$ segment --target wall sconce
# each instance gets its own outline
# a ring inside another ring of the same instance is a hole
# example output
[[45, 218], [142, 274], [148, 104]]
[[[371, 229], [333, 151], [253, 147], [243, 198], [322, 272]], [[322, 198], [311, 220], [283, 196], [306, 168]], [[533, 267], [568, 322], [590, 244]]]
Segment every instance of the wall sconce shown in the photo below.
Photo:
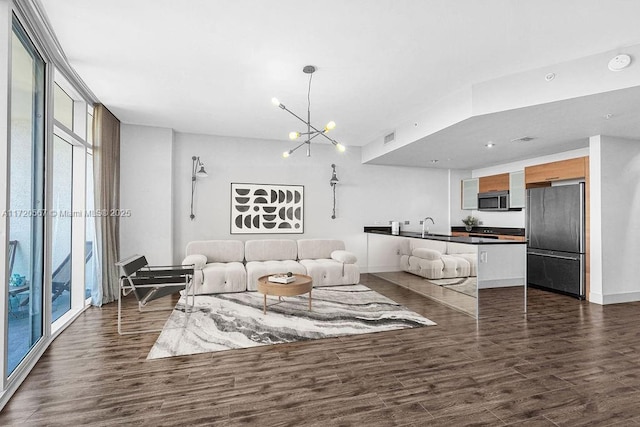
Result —
[[193, 210], [194, 195], [196, 187], [197, 178], [204, 178], [208, 177], [208, 175], [204, 168], [204, 164], [201, 162], [199, 157], [193, 156], [192, 159], [191, 189], [191, 203], [190, 205], [191, 209], [190, 218], [192, 221], [195, 217]]
[[336, 174], [336, 166], [335, 164], [331, 164], [332, 170], [333, 170], [331, 179], [330, 180], [330, 186], [332, 187], [333, 191], [333, 212], [331, 218], [334, 219], [336, 218], [335, 212], [336, 198], [336, 186], [339, 182], [339, 181]]

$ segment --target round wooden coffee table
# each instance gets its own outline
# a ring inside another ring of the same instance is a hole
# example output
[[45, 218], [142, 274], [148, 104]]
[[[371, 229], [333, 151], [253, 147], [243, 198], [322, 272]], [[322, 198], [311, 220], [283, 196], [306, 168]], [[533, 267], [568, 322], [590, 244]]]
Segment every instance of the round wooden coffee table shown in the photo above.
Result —
[[258, 279], [257, 290], [264, 295], [263, 304], [263, 313], [266, 314], [267, 300], [267, 295], [278, 296], [281, 302], [283, 296], [292, 296], [301, 295], [305, 293], [309, 293], [308, 303], [309, 311], [311, 311], [312, 301], [312, 296], [311, 294], [313, 286], [312, 279], [310, 276], [299, 274], [293, 274], [296, 280], [288, 284], [281, 284], [268, 281], [268, 276], [263, 276]]

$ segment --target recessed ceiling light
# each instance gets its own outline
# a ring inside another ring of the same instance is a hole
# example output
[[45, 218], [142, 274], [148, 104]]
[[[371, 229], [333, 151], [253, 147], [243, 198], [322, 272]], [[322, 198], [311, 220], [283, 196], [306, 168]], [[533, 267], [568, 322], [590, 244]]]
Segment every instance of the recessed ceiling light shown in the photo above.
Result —
[[496, 145], [492, 142], [489, 142], [485, 144], [485, 147], [490, 148], [494, 147]]
[[556, 76], [556, 74], [554, 73], [549, 73], [545, 75], [545, 80], [548, 81], [552, 81]]

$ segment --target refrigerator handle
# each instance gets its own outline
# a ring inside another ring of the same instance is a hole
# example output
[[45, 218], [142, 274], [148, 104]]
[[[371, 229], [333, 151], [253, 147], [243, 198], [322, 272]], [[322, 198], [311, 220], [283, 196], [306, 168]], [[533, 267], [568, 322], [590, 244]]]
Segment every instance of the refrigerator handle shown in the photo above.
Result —
[[[530, 211], [529, 207], [530, 203], [530, 194], [529, 190], [525, 190], [525, 239], [527, 242], [529, 241], [530, 227]], [[527, 244], [528, 247], [528, 243]]]
[[534, 252], [528, 252], [527, 254], [531, 256], [537, 256], [549, 258], [559, 259], [575, 261], [580, 261], [580, 257], [574, 257], [557, 255], [551, 254], [545, 254]]
[[585, 201], [585, 183], [580, 181], [580, 207], [581, 205], [580, 214], [580, 227], [579, 231], [580, 235], [579, 242], [579, 249], [580, 253], [585, 253], [586, 248], [585, 246], [586, 230], [585, 226], [586, 220], [585, 215], [586, 217], [585, 208], [586, 210]]

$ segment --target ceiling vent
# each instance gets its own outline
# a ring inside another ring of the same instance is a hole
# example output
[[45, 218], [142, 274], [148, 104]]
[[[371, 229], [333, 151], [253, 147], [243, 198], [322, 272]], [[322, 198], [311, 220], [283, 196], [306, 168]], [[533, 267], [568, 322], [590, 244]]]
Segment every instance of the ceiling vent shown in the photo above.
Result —
[[387, 144], [395, 140], [395, 132], [393, 132], [384, 136], [384, 144]]
[[535, 139], [534, 137], [524, 136], [525, 137], [515, 138], [517, 139], [513, 139], [509, 142], [528, 142]]

